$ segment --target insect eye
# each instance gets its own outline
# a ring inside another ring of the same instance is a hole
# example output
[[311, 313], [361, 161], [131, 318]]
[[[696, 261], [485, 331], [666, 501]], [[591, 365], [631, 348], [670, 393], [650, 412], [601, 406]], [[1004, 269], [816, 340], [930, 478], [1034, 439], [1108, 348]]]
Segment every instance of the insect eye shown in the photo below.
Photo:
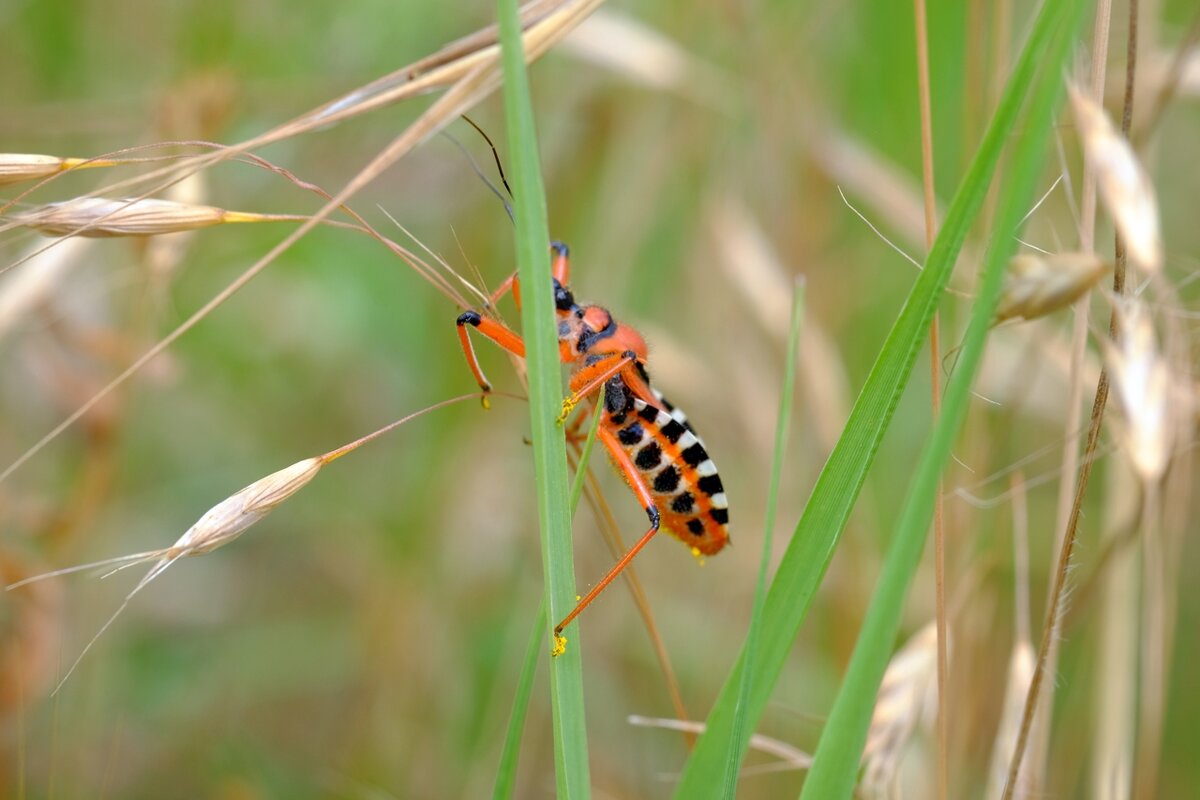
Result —
[[584, 315], [584, 310], [581, 308], [577, 308], [575, 311], [575, 316], [580, 319], [583, 319]]

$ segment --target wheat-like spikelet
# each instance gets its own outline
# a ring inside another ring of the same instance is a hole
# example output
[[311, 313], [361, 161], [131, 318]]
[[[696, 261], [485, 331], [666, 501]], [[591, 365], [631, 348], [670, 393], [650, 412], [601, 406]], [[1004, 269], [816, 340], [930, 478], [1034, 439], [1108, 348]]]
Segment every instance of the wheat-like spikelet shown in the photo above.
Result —
[[70, 169], [78, 169], [91, 167], [110, 166], [115, 162], [103, 159], [64, 158], [50, 155], [2, 153], [0, 157], [0, 186], [45, 178]]
[[937, 698], [936, 685], [937, 630], [935, 621], [931, 621], [916, 632], [892, 658], [882, 680], [868, 732], [862, 759], [863, 767], [860, 791], [866, 797], [887, 796], [895, 780], [906, 747], [922, 720], [931, 720], [936, 713]]
[[1028, 320], [1043, 316], [1069, 306], [1091, 289], [1111, 267], [1109, 263], [1092, 253], [1069, 252], [1053, 254], [1026, 253], [1015, 256], [1010, 262], [995, 319], [997, 323], [1018, 317]]
[[1121, 322], [1119, 339], [1116, 345], [1106, 345], [1105, 352], [1127, 420], [1125, 442], [1131, 462], [1141, 478], [1148, 482], [1158, 481], [1165, 470], [1170, 456], [1172, 432], [1170, 425], [1172, 381], [1169, 365], [1159, 354], [1153, 325], [1144, 303], [1134, 297], [1119, 303], [1116, 307]]
[[1069, 89], [1071, 101], [1089, 168], [1095, 169], [1100, 196], [1125, 242], [1131, 260], [1144, 271], [1153, 273], [1161, 269], [1163, 256], [1158, 209], [1154, 186], [1127, 139], [1117, 130], [1103, 110], [1084, 92], [1072, 85]]
[[10, 590], [52, 577], [99, 567], [113, 567], [108, 574], [151, 561], [157, 562], [125, 597], [123, 601], [87, 644], [54, 689], [56, 694], [98, 639], [113, 623], [138, 593], [180, 558], [207, 553], [236, 539], [240, 534], [310, 482], [329, 459], [325, 456], [306, 459], [259, 479], [212, 507], [170, 547], [67, 568], [35, 576], [10, 584], [6, 588]]
[[125, 198], [79, 197], [70, 200], [48, 204], [13, 217], [15, 221], [46, 235], [57, 236], [73, 235], [95, 237], [148, 236], [189, 231], [221, 224], [245, 222], [278, 221], [276, 216], [226, 210], [213, 206], [150, 198]]

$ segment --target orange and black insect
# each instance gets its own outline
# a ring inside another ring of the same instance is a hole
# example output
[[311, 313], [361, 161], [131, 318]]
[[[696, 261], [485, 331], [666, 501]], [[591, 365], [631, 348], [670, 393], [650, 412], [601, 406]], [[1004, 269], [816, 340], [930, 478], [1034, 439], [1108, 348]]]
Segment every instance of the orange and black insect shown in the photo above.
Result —
[[[609, 312], [598, 305], [577, 303], [568, 285], [569, 251], [565, 244], [553, 242], [553, 285], [561, 362], [572, 365], [569, 396], [564, 400], [561, 422], [582, 400], [595, 403], [603, 386], [604, 405], [597, 436], [642, 504], [651, 525], [642, 537], [555, 628], [556, 635], [602, 592], [661, 528], [665, 528], [696, 553], [712, 556], [728, 543], [728, 503], [717, 468], [683, 412], [670, 404], [652, 385], [646, 368], [647, 348], [643, 337], [630, 326], [617, 322]], [[525, 357], [523, 338], [497, 320], [469, 310], [457, 318], [458, 335], [470, 369], [484, 392], [492, 390], [478, 363], [467, 329], [468, 325], [514, 355]], [[510, 289], [519, 307], [521, 286], [514, 273], [490, 297], [493, 305]]]

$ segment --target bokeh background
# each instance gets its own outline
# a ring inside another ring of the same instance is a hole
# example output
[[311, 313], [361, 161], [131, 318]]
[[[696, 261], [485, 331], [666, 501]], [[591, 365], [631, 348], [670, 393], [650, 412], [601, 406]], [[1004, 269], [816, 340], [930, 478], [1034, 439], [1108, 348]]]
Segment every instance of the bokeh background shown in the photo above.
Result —
[[[665, 536], [636, 561], [692, 715], [701, 719], [731, 667], [746, 631], [757, 570], [791, 275], [807, 279], [805, 336], [775, 544], [781, 550], [917, 270], [856, 216], [851, 204], [901, 249], [922, 259], [919, 123], [912, 10], [906, 3], [616, 3], [531, 70], [553, 235], [572, 245], [576, 295], [603, 305], [647, 335], [656, 385], [689, 414], [721, 469], [731, 504], [734, 546], [702, 567]], [[475, 797], [489, 792], [541, 581], [526, 406], [499, 397], [487, 413], [474, 400], [427, 415], [338, 462], [232, 546], [179, 564], [137, 597], [54, 698], [47, 692], [136, 581], [132, 571], [101, 581], [84, 573], [0, 597], [0, 794], [17, 797]], [[348, 442], [400, 416], [475, 388], [452, 329], [457, 308], [383, 247], [364, 237], [328, 227], [313, 233], [0, 486], [0, 561], [6, 582], [43, 570], [171, 544], [206, 508], [266, 473]], [[8, 0], [0, 8], [0, 150], [83, 157], [169, 139], [244, 140], [490, 23], [492, 3], [380, 2], [311, 5], [279, 2]], [[1029, 479], [1029, 591], [1036, 635], [1049, 578], [1070, 314], [996, 333], [971, 419], [947, 482], [950, 593], [956, 600], [952, 796], [981, 797], [1016, 624], [1010, 467]], [[35, 309], [0, 329], [0, 454], [5, 465], [287, 234], [282, 224], [216, 227], [168, 245], [125, 239], [87, 241]], [[759, 731], [811, 751], [847, 660], [928, 422], [928, 372], [921, 362]], [[571, 646], [583, 647], [593, 787], [599, 797], [665, 797], [687, 751], [678, 734], [629, 727], [627, 714], [672, 715], [662, 675], [627, 591], [618, 584], [587, 612]], [[514, 269], [511, 222], [461, 150], [444, 135], [424, 144], [352, 201], [353, 207], [399, 241], [389, 215], [463, 274], [494, 286]], [[929, 10], [936, 187], [943, 208], [963, 174], [1035, 3], [931, 0]], [[1075, 575], [1080, 582], [1062, 645], [1047, 795], [1089, 797], [1089, 732], [1104, 709], [1093, 680], [1105, 607], [1092, 587], [1107, 563], [1099, 524], [1129, 499], [1107, 481], [1122, 468], [1111, 435], [1093, 489]], [[1196, 226], [1197, 85], [1192, 72], [1158, 128], [1150, 157], [1180, 309], [1164, 310], [1194, 334]], [[1197, 542], [1174, 531], [1172, 582], [1163, 590], [1176, 608], [1159, 796], [1188, 797], [1200, 784], [1194, 728], [1200, 696], [1188, 666], [1198, 659]], [[421, 99], [266, 148], [257, 154], [335, 192], [429, 103]], [[316, 201], [279, 176], [242, 164], [222, 164], [188, 186], [195, 201], [259, 213], [311, 213]], [[1192, 18], [1188, 0], [1164, 0], [1142, 9], [1143, 109]], [[518, 797], [554, 794], [545, 668], [539, 673], [521, 753]], [[1070, 201], [1061, 185], [1034, 214], [1026, 238], [1050, 249], [1077, 242]], [[612, 561], [586, 508], [575, 522], [579, 585], [599, 579]], [[944, 306], [944, 341], [951, 347], [968, 312], [979, 236], [970, 246]], [[600, 456], [593, 463], [627, 540], [641, 532], [645, 515]], [[51, 184], [23, 202], [47, 202], [96, 190], [118, 176], [97, 170]], [[804, 774], [788, 770], [745, 777], [745, 797], [795, 796]], [[1078, 193], [1079, 150], [1068, 117], [1043, 188], [1063, 170]], [[932, 620], [933, 575], [924, 568], [908, 601], [906, 632]], [[932, 740], [919, 733], [909, 753], [908, 796], [924, 796]], [[498, 389], [522, 390], [509, 359], [481, 341], [480, 357]], [[472, 114], [505, 153], [502, 106], [495, 96]], [[488, 147], [462, 123], [451, 133], [495, 181]], [[19, 229], [0, 236], [5, 265], [43, 240]], [[1115, 22], [1110, 96], [1123, 78], [1124, 22]], [[952, 494], [958, 488], [995, 502], [981, 507]]]

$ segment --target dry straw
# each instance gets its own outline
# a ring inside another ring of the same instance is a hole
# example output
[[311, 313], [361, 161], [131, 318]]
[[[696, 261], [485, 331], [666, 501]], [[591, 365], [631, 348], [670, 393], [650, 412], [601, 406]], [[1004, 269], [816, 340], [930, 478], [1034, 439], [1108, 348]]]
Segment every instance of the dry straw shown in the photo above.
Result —
[[1157, 202], [1153, 184], [1126, 137], [1119, 132], [1099, 105], [1076, 87], [1069, 86], [1070, 97], [1089, 168], [1095, 171], [1101, 198], [1126, 244], [1129, 256], [1136, 266], [1149, 273], [1155, 273], [1161, 269], [1163, 257]]

